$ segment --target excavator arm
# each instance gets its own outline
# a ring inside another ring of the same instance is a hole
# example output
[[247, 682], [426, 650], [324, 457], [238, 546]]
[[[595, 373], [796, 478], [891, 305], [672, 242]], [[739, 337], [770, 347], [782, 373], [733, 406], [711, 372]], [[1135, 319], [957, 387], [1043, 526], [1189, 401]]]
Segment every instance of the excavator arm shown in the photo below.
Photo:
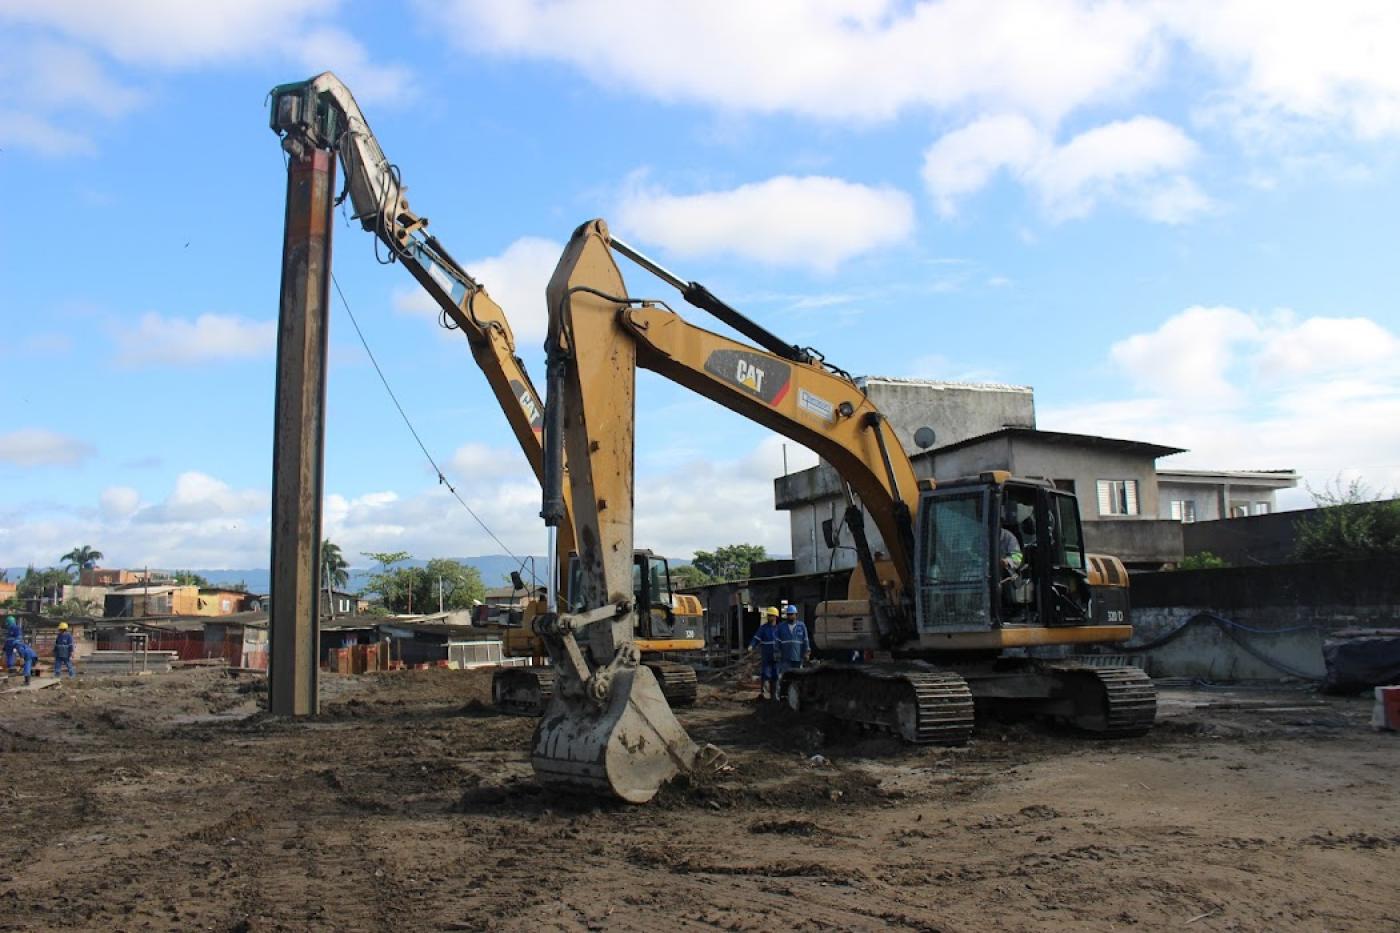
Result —
[[[852, 533], [880, 635], [890, 644], [915, 637], [909, 594], [913, 591], [913, 515], [918, 507], [919, 487], [914, 468], [892, 426], [849, 375], [825, 364], [814, 351], [789, 345], [723, 303], [698, 284], [684, 282], [632, 248], [611, 237], [605, 222], [596, 219], [576, 230], [550, 288], [551, 316], [567, 358], [581, 360], [574, 404], [584, 414], [591, 403], [600, 409], [593, 418], [627, 419], [626, 428], [610, 423], [605, 437], [631, 439], [631, 367], [649, 369], [813, 450], [834, 466], [847, 488], [847, 524]], [[683, 295], [761, 345], [756, 347], [695, 326], [658, 302], [630, 298], [611, 257], [621, 253], [682, 291]], [[619, 452], [568, 449], [568, 462], [576, 465], [580, 456], [607, 457], [610, 462], [571, 477], [575, 502], [618, 499], [598, 477], [626, 475], [630, 484], [630, 462], [621, 466]], [[582, 427], [572, 420], [564, 433], [576, 446], [598, 445], [603, 435], [590, 420]], [[866, 511], [879, 529], [889, 560], [878, 565], [862, 525]], [[610, 382], [585, 371], [605, 359]], [[611, 508], [611, 522], [630, 527], [631, 517]], [[593, 530], [602, 542], [622, 539], [601, 526]], [[578, 517], [581, 528], [588, 523], [582, 505]]]
[[[354, 218], [387, 248], [390, 262], [399, 261], [437, 303], [447, 326], [461, 331], [538, 479], [543, 479], [542, 433], [544, 405], [516, 350], [515, 338], [504, 311], [428, 230], [428, 220], [411, 210], [397, 167], [388, 160], [348, 87], [333, 74], [327, 71], [307, 81], [280, 86], [272, 90], [271, 125], [290, 152], [302, 147], [323, 148], [337, 153], [345, 175], [345, 196], [350, 199]], [[560, 525], [556, 564], [574, 550], [572, 521]], [[567, 517], [571, 510], [567, 489], [563, 506]]]

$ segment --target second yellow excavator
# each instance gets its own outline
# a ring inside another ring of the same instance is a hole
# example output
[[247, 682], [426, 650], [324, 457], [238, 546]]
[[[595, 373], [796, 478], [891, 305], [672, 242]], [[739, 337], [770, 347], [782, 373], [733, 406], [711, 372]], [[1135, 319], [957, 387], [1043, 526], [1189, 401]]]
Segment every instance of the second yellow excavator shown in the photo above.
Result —
[[[516, 350], [515, 338], [505, 311], [428, 230], [429, 220], [410, 208], [398, 168], [388, 160], [348, 87], [329, 71], [303, 82], [281, 85], [271, 92], [271, 126], [281, 136], [310, 141], [338, 153], [355, 219], [387, 249], [387, 261], [402, 264], [440, 308], [442, 326], [461, 331], [537, 477], [541, 470], [542, 402]], [[681, 659], [701, 653], [705, 646], [702, 610], [696, 597], [673, 592], [667, 558], [639, 549], [633, 554], [633, 598], [646, 610], [638, 615], [637, 644], [644, 663], [656, 676], [670, 705], [691, 705], [697, 696], [695, 668]], [[553, 689], [554, 671], [546, 665], [500, 668], [492, 680], [493, 700], [501, 711], [531, 715], [541, 714]], [[503, 631], [507, 654], [541, 661], [547, 654], [531, 623], [545, 604], [532, 600], [518, 619]], [[556, 558], [566, 562], [574, 551], [573, 512], [566, 496]], [[566, 601], [573, 581], [572, 574], [559, 581]]]

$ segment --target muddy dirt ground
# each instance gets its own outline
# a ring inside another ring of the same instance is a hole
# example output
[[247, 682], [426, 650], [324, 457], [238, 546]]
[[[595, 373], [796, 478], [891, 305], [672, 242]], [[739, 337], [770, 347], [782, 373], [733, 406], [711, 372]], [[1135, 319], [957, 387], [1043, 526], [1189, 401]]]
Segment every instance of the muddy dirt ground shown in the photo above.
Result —
[[533, 782], [526, 755], [533, 722], [486, 709], [490, 673], [432, 671], [323, 679], [323, 714], [304, 723], [272, 719], [259, 711], [263, 684], [206, 669], [139, 678], [91, 678], [40, 691], [0, 694], [3, 826], [0, 842], [0, 929], [227, 930], [935, 929], [952, 931], [1045, 929], [1394, 930], [1400, 913], [1400, 737], [1368, 730], [1368, 704], [1296, 691], [1163, 691], [1162, 722], [1149, 738], [1107, 743], [1030, 726], [985, 729], [964, 749], [910, 749], [880, 738], [823, 734], [820, 725], [754, 706], [748, 685], [711, 685], [681, 718], [694, 737], [724, 746], [735, 769], [712, 784], [668, 788], [647, 807], [627, 807], [544, 794]]

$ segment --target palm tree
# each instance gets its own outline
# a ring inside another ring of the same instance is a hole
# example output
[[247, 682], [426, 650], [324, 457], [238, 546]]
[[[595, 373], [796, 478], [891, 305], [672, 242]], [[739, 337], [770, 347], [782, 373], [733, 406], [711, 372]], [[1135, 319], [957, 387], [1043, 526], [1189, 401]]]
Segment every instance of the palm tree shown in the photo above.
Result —
[[103, 559], [104, 555], [90, 546], [85, 545], [71, 550], [60, 558], [64, 563], [64, 568], [72, 568], [80, 573], [85, 569], [91, 569], [96, 566], [97, 561]]
[[349, 582], [348, 563], [345, 559], [339, 546], [327, 539], [322, 541], [321, 552], [321, 578], [323, 583], [328, 579], [335, 587], [345, 587]]

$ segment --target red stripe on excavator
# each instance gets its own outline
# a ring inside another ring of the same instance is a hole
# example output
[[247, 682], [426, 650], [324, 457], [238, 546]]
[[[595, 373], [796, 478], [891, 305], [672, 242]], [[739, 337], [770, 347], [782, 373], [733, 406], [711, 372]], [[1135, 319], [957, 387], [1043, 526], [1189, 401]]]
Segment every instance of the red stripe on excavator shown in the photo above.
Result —
[[791, 381], [789, 381], [784, 383], [780, 390], [778, 391], [770, 404], [770, 407], [777, 407], [784, 399], [791, 385]]

